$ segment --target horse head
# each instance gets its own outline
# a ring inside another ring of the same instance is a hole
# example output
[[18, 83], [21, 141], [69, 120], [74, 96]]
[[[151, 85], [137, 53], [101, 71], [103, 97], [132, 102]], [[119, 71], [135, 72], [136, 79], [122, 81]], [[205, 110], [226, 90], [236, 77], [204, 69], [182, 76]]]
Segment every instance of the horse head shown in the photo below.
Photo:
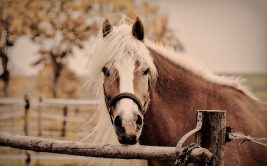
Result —
[[124, 25], [116, 27], [111, 24], [108, 19], [103, 22], [102, 35], [103, 43], [102, 48], [106, 54], [115, 54], [110, 56], [108, 61], [102, 66], [103, 84], [103, 91], [108, 112], [110, 115], [111, 121], [113, 125], [119, 141], [122, 144], [133, 144], [137, 143], [142, 131], [144, 115], [149, 104], [150, 96], [149, 97], [150, 83], [153, 73], [155, 73], [155, 67], [147, 49], [143, 43], [144, 35], [144, 30], [143, 25], [139, 18], [136, 19], [132, 27]]

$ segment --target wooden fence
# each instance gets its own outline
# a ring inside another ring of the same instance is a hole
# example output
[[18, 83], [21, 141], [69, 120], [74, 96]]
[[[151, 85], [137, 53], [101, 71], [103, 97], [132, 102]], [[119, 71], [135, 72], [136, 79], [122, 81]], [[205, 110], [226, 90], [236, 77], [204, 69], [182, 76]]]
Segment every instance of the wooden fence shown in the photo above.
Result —
[[[96, 157], [113, 158], [136, 159], [170, 160], [175, 160], [181, 158], [181, 154], [185, 153], [189, 153], [188, 161], [198, 163], [198, 165], [205, 165], [208, 161], [208, 165], [212, 165], [220, 166], [224, 164], [223, 159], [223, 153], [225, 142], [226, 131], [225, 112], [223, 111], [197, 111], [202, 113], [201, 126], [197, 126], [196, 129], [200, 129], [197, 133], [195, 141], [201, 146], [190, 149], [190, 153], [183, 151], [189, 148], [166, 147], [136, 146], [114, 145], [96, 145], [86, 144], [79, 142], [75, 142], [54, 140], [35, 137], [13, 135], [6, 133], [0, 133], [0, 146], [5, 146], [17, 148], [19, 149], [30, 150], [38, 152], [45, 152], [67, 154], [75, 155]], [[200, 118], [197, 115], [197, 125], [199, 125]], [[193, 132], [189, 132], [190, 134], [185, 136], [186, 138]], [[215, 156], [216, 160], [212, 160], [213, 156]], [[183, 143], [186, 139], [182, 141]], [[196, 131], [198, 130], [191, 130]]]
[[[61, 121], [62, 126], [59, 132], [60, 132], [59, 137], [65, 138], [67, 129], [66, 127], [68, 122], [85, 122], [89, 117], [81, 116], [69, 116], [69, 107], [75, 107], [88, 106], [92, 107], [100, 103], [96, 100], [73, 99], [51, 99], [47, 98], [43, 99], [42, 98], [36, 99], [30, 99], [26, 94], [24, 99], [12, 98], [4, 98], [0, 99], [0, 109], [1, 111], [1, 106], [5, 106], [9, 105], [13, 107], [18, 106], [22, 108], [24, 105], [24, 112], [20, 111], [15, 111], [14, 108], [10, 111], [4, 114], [2, 109], [0, 116], [0, 120], [12, 119], [14, 124], [16, 123], [16, 119], [20, 118], [24, 118], [24, 131], [25, 135], [29, 135], [29, 127], [32, 123], [29, 122], [30, 117], [37, 118], [37, 136], [42, 136], [44, 130], [42, 126], [43, 125], [42, 121], [45, 119]], [[58, 107], [63, 105], [63, 109], [55, 109], [58, 110], [63, 110], [61, 115], [50, 113], [46, 113], [44, 108]], [[13, 128], [16, 126], [13, 124]], [[6, 128], [9, 129], [11, 128]]]

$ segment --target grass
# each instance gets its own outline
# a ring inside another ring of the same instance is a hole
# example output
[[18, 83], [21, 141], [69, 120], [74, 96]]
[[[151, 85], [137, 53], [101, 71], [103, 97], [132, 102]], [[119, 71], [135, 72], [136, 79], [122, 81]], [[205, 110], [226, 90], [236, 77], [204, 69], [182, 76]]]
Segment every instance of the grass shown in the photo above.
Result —
[[262, 100], [267, 102], [267, 74], [251, 74], [249, 75], [243, 75], [243, 77], [247, 79], [247, 84], [255, 95]]

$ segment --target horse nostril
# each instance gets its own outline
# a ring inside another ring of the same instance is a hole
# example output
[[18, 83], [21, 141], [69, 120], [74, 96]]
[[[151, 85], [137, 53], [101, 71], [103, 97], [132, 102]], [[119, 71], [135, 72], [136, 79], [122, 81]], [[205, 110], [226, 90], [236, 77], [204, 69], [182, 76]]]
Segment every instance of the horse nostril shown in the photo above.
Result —
[[139, 126], [141, 126], [143, 122], [142, 119], [143, 118], [139, 115], [137, 115], [136, 124]]
[[122, 120], [120, 116], [119, 115], [115, 117], [114, 124], [116, 127], [122, 129]]
[[137, 143], [136, 136], [132, 136], [128, 137], [126, 136], [122, 136], [119, 140], [120, 143], [123, 144], [127, 144], [132, 145]]

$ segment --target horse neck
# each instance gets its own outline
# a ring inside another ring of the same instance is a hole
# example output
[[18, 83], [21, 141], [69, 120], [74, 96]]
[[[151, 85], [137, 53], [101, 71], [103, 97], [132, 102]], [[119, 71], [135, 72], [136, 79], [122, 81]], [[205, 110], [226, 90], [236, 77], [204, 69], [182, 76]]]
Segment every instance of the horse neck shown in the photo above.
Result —
[[145, 124], [143, 132], [143, 143], [152, 145], [173, 146], [177, 143], [180, 137], [184, 135], [186, 131], [188, 131], [193, 128], [195, 120], [195, 113], [191, 111], [193, 105], [187, 104], [194, 102], [198, 92], [199, 93], [198, 89], [204, 89], [209, 86], [203, 82], [204, 81], [193, 76], [191, 73], [152, 50], [150, 50], [151, 53], [158, 72], [158, 76], [156, 80], [152, 83], [151, 97], [151, 101], [150, 106], [147, 111], [145, 115]]
[[[239, 100], [246, 100], [250, 107], [255, 107], [252, 103], [254, 102], [238, 90], [225, 85], [221, 85], [210, 82], [196, 75], [164, 57], [153, 50], [150, 50], [155, 64], [157, 68], [158, 74], [157, 80], [152, 83], [151, 98], [150, 106], [145, 115], [144, 126], [141, 138], [141, 143], [143, 144], [167, 146], [174, 146], [184, 134], [195, 127], [195, 111], [201, 109], [216, 109], [231, 110], [235, 116], [239, 116], [238, 105]], [[248, 117], [249, 112], [241, 113]], [[229, 100], [229, 98], [233, 98], [233, 100]]]

